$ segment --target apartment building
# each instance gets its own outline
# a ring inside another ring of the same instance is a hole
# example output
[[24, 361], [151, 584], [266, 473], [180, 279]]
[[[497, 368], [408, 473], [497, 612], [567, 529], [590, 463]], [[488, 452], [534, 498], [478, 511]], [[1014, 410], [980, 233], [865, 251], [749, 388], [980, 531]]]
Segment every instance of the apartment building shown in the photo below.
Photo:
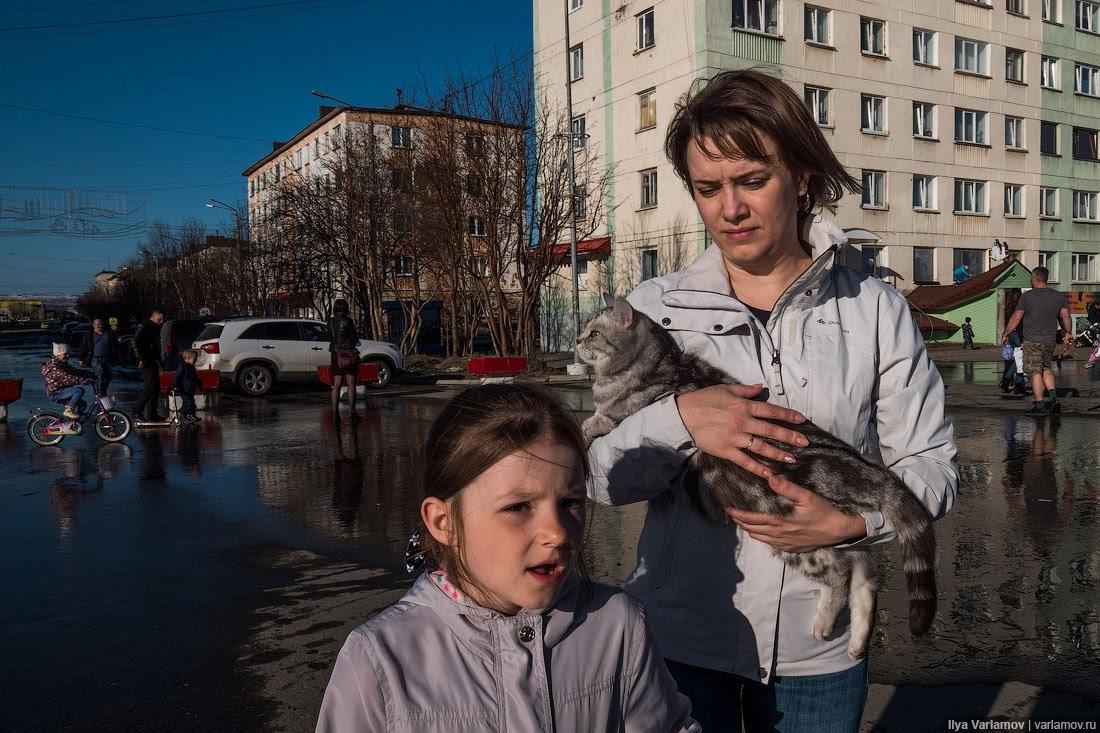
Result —
[[[676, 103], [694, 81], [730, 68], [759, 68], [779, 75], [801, 95], [842, 163], [863, 183], [863, 194], [844, 197], [834, 217], [850, 236], [845, 263], [886, 279], [905, 292], [923, 283], [950, 283], [953, 269], [965, 263], [973, 274], [998, 264], [991, 251], [996, 240], [1028, 266], [1046, 265], [1060, 290], [1100, 290], [1100, 0], [933, 0], [926, 5], [897, 0], [880, 2], [768, 0], [534, 0], [535, 72], [547, 104], [564, 107], [566, 73], [571, 81], [576, 156], [597, 156], [616, 175], [607, 193], [605, 228], [593, 237], [611, 237], [610, 255], [582, 255], [582, 311], [596, 309], [599, 290], [626, 291], [640, 280], [684, 266], [706, 246], [706, 236], [689, 195], [663, 154], [663, 135]], [[564, 42], [566, 7], [569, 20], [569, 49]]]

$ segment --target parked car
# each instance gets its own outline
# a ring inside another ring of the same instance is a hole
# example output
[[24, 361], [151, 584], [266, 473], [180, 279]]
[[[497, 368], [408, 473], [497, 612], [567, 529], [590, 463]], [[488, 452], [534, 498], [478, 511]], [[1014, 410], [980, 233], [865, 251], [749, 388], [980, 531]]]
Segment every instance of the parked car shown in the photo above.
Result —
[[[197, 336], [192, 346], [200, 351], [196, 369], [217, 369], [247, 395], [260, 396], [270, 391], [277, 381], [296, 379], [316, 379], [317, 366], [330, 365], [330, 331], [326, 323], [317, 320], [290, 318], [250, 317], [211, 321]], [[379, 377], [365, 385], [377, 389], [386, 386], [403, 367], [403, 360], [399, 350], [394, 344], [370, 340], [360, 340], [359, 349], [363, 361], [378, 364]]]
[[161, 368], [167, 371], [174, 371], [179, 365], [179, 355], [181, 351], [191, 348], [193, 343], [201, 332], [205, 329], [209, 322], [222, 320], [219, 316], [209, 317], [179, 318], [165, 321], [162, 325], [160, 331], [161, 345]]

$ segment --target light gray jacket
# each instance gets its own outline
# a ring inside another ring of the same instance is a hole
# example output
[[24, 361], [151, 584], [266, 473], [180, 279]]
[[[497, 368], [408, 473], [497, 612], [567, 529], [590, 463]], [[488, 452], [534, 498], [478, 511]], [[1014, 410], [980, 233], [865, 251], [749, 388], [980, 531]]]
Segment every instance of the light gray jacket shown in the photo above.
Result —
[[450, 733], [494, 731], [524, 733], [543, 731], [698, 731], [687, 698], [678, 692], [649, 631], [640, 605], [621, 591], [594, 583], [586, 603], [581, 584], [573, 577], [550, 609], [525, 610], [507, 617], [464, 600], [454, 601], [423, 574], [401, 600], [352, 632], [338, 656], [319, 714], [317, 731], [428, 731]]
[[[782, 294], [765, 325], [732, 295], [719, 248], [712, 246], [684, 270], [644, 282], [627, 297], [632, 305], [666, 327], [681, 347], [700, 356], [746, 384], [764, 383], [770, 402], [793, 408], [867, 455], [878, 457], [903, 479], [936, 519], [948, 511], [954, 502], [958, 480], [953, 429], [945, 417], [944, 388], [903, 297], [888, 284], [834, 263], [837, 248], [846, 238], [832, 223], [818, 218], [802, 236], [814, 249], [814, 263]], [[633, 415], [591, 446], [589, 495], [600, 503], [650, 502], [637, 551], [637, 566], [625, 588], [645, 605], [650, 623], [668, 659], [767, 681], [774, 675], [807, 675], [841, 671], [855, 663], [847, 657], [847, 627], [830, 640], [815, 640], [811, 633], [818, 588], [776, 559], [770, 548], [740, 531], [708, 522], [691, 506], [678, 486], [686, 459], [696, 450], [670, 395]], [[855, 544], [866, 545], [893, 539], [893, 530], [878, 512], [865, 513], [867, 538]]]

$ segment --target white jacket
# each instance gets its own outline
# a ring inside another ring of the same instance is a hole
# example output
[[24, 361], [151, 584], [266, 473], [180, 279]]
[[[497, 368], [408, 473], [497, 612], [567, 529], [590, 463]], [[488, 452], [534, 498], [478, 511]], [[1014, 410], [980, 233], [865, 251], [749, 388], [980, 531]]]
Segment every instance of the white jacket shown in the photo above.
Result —
[[[944, 387], [903, 297], [888, 284], [835, 263], [836, 249], [846, 238], [832, 223], [817, 217], [802, 237], [813, 247], [814, 262], [778, 299], [767, 324], [761, 324], [732, 293], [719, 248], [712, 246], [684, 270], [643, 282], [627, 297], [632, 305], [666, 327], [682, 348], [699, 355], [745, 384], [764, 383], [770, 402], [794, 409], [868, 455], [878, 457], [903, 479], [936, 519], [954, 504], [958, 480], [953, 429], [945, 416]], [[647, 500], [649, 507], [637, 550], [637, 566], [625, 588], [642, 601], [665, 656], [679, 662], [767, 681], [774, 675], [809, 675], [842, 671], [855, 664], [847, 655], [847, 615], [834, 639], [819, 641], [810, 635], [818, 588], [774, 556], [770, 547], [740, 531], [710, 523], [692, 507], [678, 486], [686, 459], [696, 450], [670, 395], [634, 414], [591, 446], [589, 496], [602, 503], [621, 504]], [[854, 544], [867, 545], [892, 539], [893, 531], [879, 512], [865, 513], [867, 537]]]

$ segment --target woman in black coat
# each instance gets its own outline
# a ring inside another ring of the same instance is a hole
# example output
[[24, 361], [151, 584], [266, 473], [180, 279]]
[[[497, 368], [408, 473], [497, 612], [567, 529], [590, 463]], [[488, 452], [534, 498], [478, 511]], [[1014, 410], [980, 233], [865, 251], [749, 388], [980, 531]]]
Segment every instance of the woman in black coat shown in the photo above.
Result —
[[[329, 324], [332, 337], [330, 342], [331, 364], [333, 379], [331, 401], [334, 423], [339, 427], [339, 397], [342, 386], [347, 386], [347, 396], [352, 422], [356, 421], [358, 417], [355, 411], [356, 399], [356, 385], [359, 362], [357, 345], [359, 338], [354, 321], [350, 318], [348, 303], [341, 297], [334, 302]], [[350, 365], [341, 368], [338, 355], [342, 351], [356, 353], [356, 357]]]

